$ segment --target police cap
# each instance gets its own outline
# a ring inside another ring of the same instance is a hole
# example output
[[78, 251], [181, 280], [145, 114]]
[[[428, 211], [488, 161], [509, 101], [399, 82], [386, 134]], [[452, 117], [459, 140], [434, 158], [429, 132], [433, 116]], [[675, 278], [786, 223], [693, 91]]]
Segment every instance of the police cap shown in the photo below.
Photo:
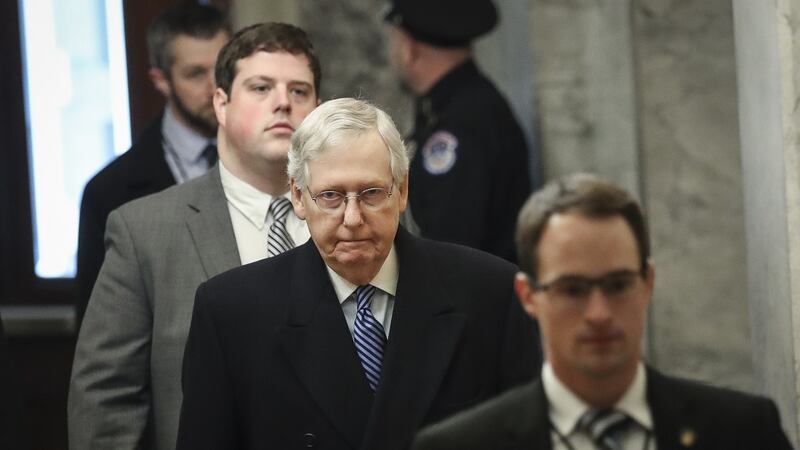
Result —
[[387, 22], [392, 23], [406, 30], [410, 35], [419, 40], [434, 45], [448, 47], [464, 46], [476, 38], [492, 30], [498, 21], [497, 11], [491, 0], [390, 0], [384, 18]]

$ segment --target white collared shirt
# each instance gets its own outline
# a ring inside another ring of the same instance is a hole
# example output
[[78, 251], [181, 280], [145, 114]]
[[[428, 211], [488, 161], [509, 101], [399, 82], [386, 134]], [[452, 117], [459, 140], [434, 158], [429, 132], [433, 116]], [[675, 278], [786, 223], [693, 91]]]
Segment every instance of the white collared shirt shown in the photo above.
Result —
[[203, 136], [178, 121], [171, 109], [168, 105], [164, 112], [161, 129], [166, 162], [177, 183], [179, 184], [202, 175], [207, 172], [209, 168], [207, 159], [202, 155], [209, 143], [216, 143], [216, 139]]
[[[387, 339], [389, 335], [399, 273], [396, 253], [393, 245], [387, 257], [376, 276], [369, 283], [377, 288], [374, 294], [370, 308], [376, 319], [383, 325]], [[352, 336], [357, 309], [357, 301], [351, 297], [358, 286], [346, 280], [326, 265], [327, 270]]]
[[[554, 429], [551, 435], [554, 450], [594, 450], [594, 446], [588, 436], [576, 429], [579, 419], [590, 407], [558, 379], [550, 364], [546, 362], [542, 370], [542, 379], [544, 390], [549, 402], [549, 416]], [[646, 397], [646, 372], [643, 364], [639, 362], [635, 377], [628, 389], [614, 407], [630, 416], [640, 426], [634, 427], [629, 427], [622, 436], [621, 441], [623, 448], [627, 450], [656, 450], [656, 443], [652, 435], [653, 428], [652, 417]], [[564, 444], [561, 436], [568, 441], [569, 445]]]
[[[274, 219], [268, 212], [273, 197], [259, 190], [238, 178], [225, 168], [221, 160], [218, 165], [223, 188], [227, 201], [237, 246], [242, 264], [250, 263], [267, 257], [268, 230]], [[291, 209], [285, 221], [287, 230], [297, 246], [301, 245], [309, 239], [310, 235], [305, 221], [299, 219]], [[285, 197], [291, 201], [290, 193], [286, 192]]]

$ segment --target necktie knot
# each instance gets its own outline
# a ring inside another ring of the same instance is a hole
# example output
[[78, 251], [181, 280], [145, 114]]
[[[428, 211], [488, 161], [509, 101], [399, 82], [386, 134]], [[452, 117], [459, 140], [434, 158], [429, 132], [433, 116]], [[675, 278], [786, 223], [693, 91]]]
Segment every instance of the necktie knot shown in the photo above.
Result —
[[269, 229], [267, 248], [268, 257], [275, 256], [294, 247], [295, 244], [291, 236], [286, 228], [286, 220], [289, 213], [292, 208], [291, 202], [286, 198], [282, 196], [278, 196], [273, 198], [269, 208], [269, 214], [273, 217], [273, 222]]
[[360, 311], [370, 308], [372, 299], [376, 288], [371, 285], [362, 285], [364, 286], [359, 286], [356, 290], [357, 310]]
[[588, 435], [599, 449], [606, 450], [621, 450], [621, 445], [619, 441], [619, 436], [631, 422], [631, 418], [626, 414], [620, 411], [611, 409], [590, 409], [584, 413], [579, 420], [577, 427]]
[[287, 198], [280, 196], [282, 197], [274, 197], [270, 205], [269, 211], [272, 216], [274, 221], [284, 223], [289, 212], [292, 208], [291, 202]]

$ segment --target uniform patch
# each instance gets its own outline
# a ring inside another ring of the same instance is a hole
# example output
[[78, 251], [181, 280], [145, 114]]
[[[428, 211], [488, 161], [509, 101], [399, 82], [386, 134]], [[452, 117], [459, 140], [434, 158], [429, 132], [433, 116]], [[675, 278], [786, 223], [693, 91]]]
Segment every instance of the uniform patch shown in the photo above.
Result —
[[451, 133], [446, 131], [437, 131], [429, 137], [422, 149], [423, 165], [426, 171], [433, 175], [439, 175], [447, 173], [455, 164], [457, 156], [458, 139]]

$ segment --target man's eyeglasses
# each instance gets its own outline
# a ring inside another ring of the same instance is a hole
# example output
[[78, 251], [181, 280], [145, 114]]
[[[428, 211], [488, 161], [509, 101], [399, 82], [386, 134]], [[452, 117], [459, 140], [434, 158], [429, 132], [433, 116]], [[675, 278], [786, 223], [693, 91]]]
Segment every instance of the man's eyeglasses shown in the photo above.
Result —
[[557, 301], [564, 304], [579, 307], [584, 306], [590, 297], [594, 287], [598, 287], [609, 301], [620, 301], [629, 298], [637, 284], [638, 280], [642, 275], [638, 271], [624, 270], [610, 273], [601, 277], [594, 278], [578, 276], [565, 276], [546, 283], [540, 283], [531, 279], [532, 288], [536, 291], [545, 291]]
[[358, 193], [351, 195], [338, 191], [331, 190], [321, 191], [315, 195], [307, 188], [306, 188], [311, 198], [321, 210], [330, 213], [337, 213], [342, 212], [348, 199], [357, 199], [364, 208], [370, 211], [377, 211], [383, 208], [387, 203], [392, 194], [394, 183], [388, 190], [383, 188], [375, 187], [366, 188]]

